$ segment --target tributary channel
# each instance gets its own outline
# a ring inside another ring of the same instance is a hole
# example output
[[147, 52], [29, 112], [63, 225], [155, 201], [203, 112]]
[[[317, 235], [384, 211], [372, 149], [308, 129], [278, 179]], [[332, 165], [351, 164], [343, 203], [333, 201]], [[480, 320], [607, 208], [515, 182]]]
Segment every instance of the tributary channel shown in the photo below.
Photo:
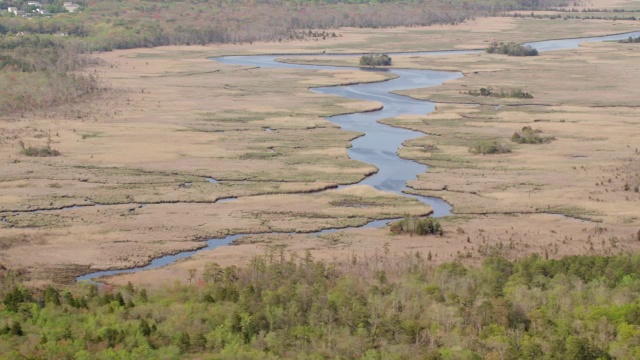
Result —
[[[403, 193], [408, 190], [407, 182], [426, 172], [428, 166], [398, 157], [397, 152], [403, 142], [426, 135], [420, 132], [380, 124], [378, 120], [409, 114], [426, 115], [436, 110], [434, 103], [391, 93], [395, 91], [430, 87], [440, 85], [446, 81], [462, 77], [462, 73], [454, 72], [393, 68], [386, 71], [398, 77], [391, 80], [353, 85], [312, 88], [312, 92], [340, 96], [348, 98], [378, 102], [383, 106], [382, 110], [334, 116], [327, 119], [345, 130], [366, 134], [354, 140], [348, 154], [351, 159], [371, 164], [378, 168], [378, 172], [362, 180], [359, 184], [369, 185], [377, 189], [415, 198], [431, 206], [434, 210], [433, 217], [439, 217], [451, 215], [451, 206], [441, 199]], [[211, 59], [225, 64], [264, 68], [298, 69], [311, 71], [326, 70], [370, 71], [372, 70], [353, 67], [339, 67], [316, 65], [302, 65], [278, 62], [277, 58], [292, 58], [319, 54], [228, 56]], [[127, 269], [100, 271], [77, 277], [77, 281], [91, 281], [100, 277], [141, 271], [161, 267], [192, 256], [198, 252], [209, 250], [228, 244], [248, 234], [235, 234], [219, 239], [211, 239], [206, 241], [207, 246], [196, 250], [182, 252], [157, 258], [145, 266]], [[577, 48], [581, 42], [613, 41], [640, 36], [639, 32], [628, 33], [597, 37], [554, 40], [526, 43], [541, 52]], [[386, 53], [391, 56], [430, 56], [474, 53], [482, 50], [445, 51]], [[368, 228], [385, 226], [390, 220], [376, 220], [360, 227]], [[328, 233], [344, 229], [327, 229], [310, 234], [315, 235]], [[331, 56], [359, 56], [363, 54], [343, 54]]]

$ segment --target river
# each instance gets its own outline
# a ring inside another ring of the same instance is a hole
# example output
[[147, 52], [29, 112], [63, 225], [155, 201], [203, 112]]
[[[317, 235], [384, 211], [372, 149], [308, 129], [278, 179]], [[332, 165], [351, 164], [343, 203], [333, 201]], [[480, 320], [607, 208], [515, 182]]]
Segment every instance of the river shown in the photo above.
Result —
[[[393, 68], [386, 70], [398, 78], [386, 81], [353, 85], [315, 88], [309, 90], [317, 93], [340, 96], [354, 99], [374, 101], [383, 105], [382, 110], [334, 116], [327, 119], [345, 130], [364, 133], [365, 135], [354, 140], [348, 154], [350, 158], [374, 165], [378, 168], [378, 172], [364, 179], [359, 184], [369, 185], [377, 189], [415, 198], [432, 207], [434, 217], [451, 215], [451, 206], [442, 199], [408, 194], [403, 192], [408, 189], [407, 182], [427, 171], [428, 166], [398, 157], [397, 152], [403, 142], [426, 135], [420, 132], [380, 124], [378, 120], [409, 114], [425, 115], [435, 111], [435, 104], [390, 93], [394, 91], [430, 87], [440, 85], [446, 81], [462, 77], [462, 73], [454, 72]], [[221, 239], [211, 239], [206, 242], [206, 246], [197, 250], [183, 252], [154, 259], [148, 265], [137, 268], [102, 271], [95, 272], [78, 277], [76, 281], [88, 281], [105, 276], [136, 272], [165, 266], [200, 252], [229, 244], [248, 234], [233, 234]], [[355, 67], [340, 67], [316, 65], [303, 65], [277, 62], [282, 55], [258, 55], [254, 56], [229, 56], [212, 59], [225, 64], [265, 68], [299, 69], [312, 71], [329, 70], [372, 71]], [[596, 37], [565, 39], [526, 43], [541, 52], [577, 48], [580, 43], [621, 40], [633, 36], [640, 36], [640, 31], [628, 33]], [[482, 50], [387, 53], [392, 56], [410, 55], [415, 56], [429, 56], [474, 53]], [[376, 220], [360, 227], [381, 227], [386, 225], [390, 220]], [[343, 229], [327, 229], [310, 234], [315, 235], [337, 231]], [[288, 59], [300, 56], [318, 55], [316, 54], [285, 55]], [[359, 56], [362, 54], [345, 54], [339, 56]]]

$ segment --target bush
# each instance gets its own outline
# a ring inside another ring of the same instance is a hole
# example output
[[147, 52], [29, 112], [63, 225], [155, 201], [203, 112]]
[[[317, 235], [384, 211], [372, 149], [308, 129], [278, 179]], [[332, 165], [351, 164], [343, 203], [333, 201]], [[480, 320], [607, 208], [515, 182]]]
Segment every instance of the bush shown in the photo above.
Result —
[[485, 88], [481, 88], [478, 90], [468, 90], [467, 95], [488, 97], [505, 98], [531, 99], [534, 97], [530, 93], [526, 92], [521, 89], [502, 89], [498, 92], [494, 92], [494, 90], [490, 87]]
[[502, 43], [493, 42], [486, 50], [487, 53], [496, 54], [505, 54], [511, 56], [535, 56], [539, 55], [537, 50], [528, 45], [524, 46], [513, 42], [506, 43], [500, 42]]
[[476, 154], [497, 154], [508, 153], [512, 151], [507, 144], [501, 143], [494, 140], [481, 140], [483, 141], [478, 141], [469, 147], [469, 152]]
[[391, 65], [392, 60], [388, 55], [384, 54], [371, 54], [367, 55], [363, 55], [360, 59], [360, 65], [365, 66], [387, 66]]
[[405, 218], [397, 222], [392, 223], [390, 231], [395, 234], [406, 233], [420, 235], [436, 235], [443, 236], [443, 230], [438, 220], [432, 218], [428, 218], [422, 219], [415, 217], [405, 217]]
[[549, 143], [550, 141], [555, 140], [555, 137], [543, 137], [539, 135], [542, 131], [538, 129], [535, 130], [528, 126], [522, 128], [521, 133], [515, 132], [510, 139], [514, 142], [522, 144], [536, 144]]
[[21, 148], [21, 153], [26, 156], [33, 157], [52, 157], [61, 155], [59, 151], [51, 148], [50, 139], [45, 147], [32, 147], [34, 146], [25, 147], [24, 143], [20, 140], [19, 144]]

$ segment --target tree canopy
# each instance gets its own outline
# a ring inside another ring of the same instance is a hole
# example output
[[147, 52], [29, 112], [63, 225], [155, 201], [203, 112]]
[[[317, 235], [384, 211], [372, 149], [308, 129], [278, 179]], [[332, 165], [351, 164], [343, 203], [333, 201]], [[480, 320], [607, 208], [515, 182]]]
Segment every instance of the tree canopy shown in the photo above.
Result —
[[19, 275], [5, 272], [0, 279], [0, 352], [11, 358], [153, 358], [174, 359], [202, 355], [223, 359], [242, 358], [379, 359], [383, 358], [404, 359], [427, 358], [579, 359], [638, 358], [640, 349], [640, 256], [573, 256], [551, 261], [534, 255], [518, 261], [509, 261], [497, 255], [490, 255], [480, 267], [468, 268], [455, 261], [434, 266], [430, 257], [417, 253], [394, 258], [382, 251], [375, 256], [330, 264], [315, 260], [309, 255], [287, 259], [271, 254], [254, 258], [247, 267], [222, 267], [213, 263], [195, 272], [194, 283], [176, 284], [153, 290], [128, 285], [123, 287], [83, 285], [34, 289], [23, 286]]

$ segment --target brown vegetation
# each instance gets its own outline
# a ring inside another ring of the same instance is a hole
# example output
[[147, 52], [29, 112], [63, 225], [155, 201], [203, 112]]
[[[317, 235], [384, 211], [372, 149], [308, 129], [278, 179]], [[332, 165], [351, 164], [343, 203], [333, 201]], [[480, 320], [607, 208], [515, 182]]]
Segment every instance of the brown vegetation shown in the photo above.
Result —
[[[524, 9], [540, 9], [563, 4], [560, 0], [520, 1], [505, 1], [485, 0], [479, 1], [457, 0], [453, 3], [441, 0], [416, 1], [410, 0], [397, 0], [370, 3], [357, 0], [335, 1], [331, 0], [307, 1], [274, 0], [266, 2], [243, 0], [234, 1], [231, 7], [226, 0], [210, 0], [191, 2], [135, 0], [126, 2], [110, 0], [90, 3], [81, 13], [70, 15], [59, 15], [51, 19], [43, 18], [28, 19], [0, 17], [0, 34], [21, 32], [52, 34], [62, 32], [87, 39], [91, 49], [100, 50], [186, 44], [198, 44], [293, 40], [301, 35], [300, 30], [319, 29], [336, 29], [342, 27], [377, 28], [404, 26], [423, 26], [437, 24], [456, 24], [468, 19], [501, 11]], [[311, 36], [315, 41], [319, 37]]]
[[101, 89], [98, 80], [94, 74], [82, 74], [78, 72], [88, 65], [95, 64], [96, 60], [84, 55], [84, 51], [80, 45], [69, 41], [63, 41], [49, 37], [33, 36], [16, 37], [0, 37], [0, 112], [4, 114], [37, 110], [45, 110], [56, 106], [73, 104], [83, 101], [85, 96], [95, 93]]
[[[484, 39], [500, 36], [523, 39], [525, 31], [540, 39], [545, 33], [531, 31], [531, 22], [501, 18], [439, 28], [410, 28], [381, 30], [375, 34], [362, 29], [339, 29], [343, 37], [329, 38], [322, 44], [298, 40], [286, 44], [270, 43], [208, 47], [172, 47], [121, 51], [101, 54], [96, 75], [119, 91], [99, 96], [100, 101], [47, 110], [46, 114], [4, 117], [2, 123], [1, 160], [5, 165], [0, 184], [1, 230], [9, 236], [41, 237], [47, 244], [25, 243], [3, 252], [2, 262], [6, 267], [26, 269], [37, 279], [63, 278], [97, 268], [127, 267], [146, 263], [150, 258], [203, 245], [199, 240], [234, 232], [303, 229], [309, 231], [326, 227], [359, 225], [377, 217], [427, 214], [428, 209], [397, 197], [380, 202], [381, 193], [373, 192], [355, 199], [339, 191], [319, 197], [287, 194], [318, 191], [338, 184], [358, 181], [376, 169], [347, 158], [346, 147], [357, 134], [342, 131], [320, 117], [336, 113], [374, 109], [377, 104], [311, 94], [307, 87], [386, 79], [383, 73], [340, 71], [313, 72], [229, 67], [206, 59], [210, 56], [233, 53], [317, 52], [323, 48], [352, 53], [355, 45], [367, 52], [378, 52], [376, 46], [398, 50], [440, 48], [450, 41], [460, 48], [477, 47]], [[599, 214], [580, 200], [575, 208], [562, 207], [563, 196], [584, 194], [584, 190], [565, 191], [583, 183], [570, 177], [557, 184], [562, 191], [557, 203], [547, 201], [557, 194], [543, 197], [520, 195], [513, 197], [510, 192], [524, 185], [503, 188], [498, 185], [514, 174], [495, 175], [496, 183], [481, 179], [488, 169], [449, 169], [442, 153], [453, 149], [448, 143], [435, 144], [439, 136], [409, 142], [401, 151], [404, 156], [435, 154], [429, 174], [430, 185], [414, 184], [416, 189], [452, 200], [458, 212], [549, 211], [589, 218]], [[286, 238], [287, 252], [308, 248], [326, 259], [365, 251], [371, 245], [389, 241], [389, 230], [365, 231], [351, 240], [353, 232], [337, 233], [317, 244], [303, 235]], [[442, 224], [448, 230], [441, 242], [419, 241], [399, 234], [392, 246], [407, 250], [420, 245], [425, 254], [431, 250], [438, 261], [460, 257], [468, 261], [478, 261], [478, 248], [471, 250], [464, 234], [457, 237], [456, 228], [466, 226]], [[516, 129], [546, 115], [521, 112], [522, 107], [499, 112], [508, 120], [497, 134], [487, 130], [486, 138], [508, 139]], [[192, 260], [197, 262], [220, 253], [229, 264], [245, 262], [248, 254], [261, 254], [266, 244], [222, 248]], [[569, 166], [577, 162], [569, 156], [584, 154], [593, 143], [582, 140], [571, 143], [588, 146], [556, 149], [558, 141], [535, 149], [543, 164], [548, 164], [546, 151], [561, 151]], [[51, 134], [51, 147], [65, 156], [40, 158], [19, 155], [19, 140], [29, 146], [44, 147]], [[468, 142], [459, 151], [489, 169], [501, 167], [522, 149], [500, 156], [473, 156], [467, 152]], [[465, 116], [477, 110], [439, 105], [440, 112], [429, 116], [427, 132], [445, 133], [437, 118], [450, 118], [449, 110], [455, 109]], [[597, 28], [576, 24], [563, 29], [563, 36], [580, 33], [601, 34], [626, 25], [599, 24]], [[558, 242], [560, 250], [551, 257], [582, 251], [586, 238], [575, 238], [565, 244], [548, 234], [542, 240]], [[513, 255], [545, 251], [525, 238], [515, 243]], [[518, 79], [506, 85], [481, 77], [472, 85], [474, 89], [489, 84], [508, 87], [521, 86], [531, 80]], [[557, 128], [571, 123], [541, 122], [534, 126], [562, 140]], [[426, 126], [423, 116], [386, 120], [400, 126], [416, 126], [413, 121]], [[623, 182], [614, 178], [610, 186], [620, 190], [629, 183], [628, 197], [639, 183], [630, 177]], [[595, 120], [611, 109], [585, 109], [580, 118]], [[479, 227], [488, 232], [506, 219], [496, 214]], [[631, 222], [610, 232], [620, 239], [636, 229]], [[183, 272], [170, 268], [150, 280], [179, 278]], [[483, 56], [458, 58], [494, 69], [499, 66], [483, 65]], [[431, 57], [426, 66], [437, 66], [452, 59]], [[542, 176], [525, 173], [516, 178], [520, 184]], [[526, 229], [540, 223], [523, 216], [520, 226]], [[632, 246], [619, 239], [615, 251], [629, 251]], [[537, 101], [548, 101], [548, 90], [535, 92]], [[488, 128], [475, 125], [476, 116], [465, 129], [484, 131]], [[474, 191], [496, 194], [495, 199], [469, 194]], [[214, 203], [218, 198], [238, 197], [234, 203]], [[394, 57], [395, 66], [407, 66], [407, 58]], [[491, 233], [499, 242], [510, 243], [499, 232]], [[339, 204], [375, 204], [361, 209]], [[468, 97], [465, 101], [493, 101], [497, 99]], [[453, 131], [467, 141], [466, 133], [457, 127]], [[63, 208], [76, 205], [81, 207], [39, 212], [34, 210]], [[310, 213], [310, 198], [319, 201]], [[530, 100], [498, 99], [502, 101], [526, 102]], [[544, 58], [562, 64], [546, 53]], [[559, 122], [564, 112], [553, 114]], [[268, 243], [267, 235], [255, 239]], [[439, 36], [424, 36], [435, 30]], [[538, 30], [548, 25], [542, 20]], [[357, 65], [358, 57], [348, 58]], [[205, 180], [214, 177], [218, 184]]]

